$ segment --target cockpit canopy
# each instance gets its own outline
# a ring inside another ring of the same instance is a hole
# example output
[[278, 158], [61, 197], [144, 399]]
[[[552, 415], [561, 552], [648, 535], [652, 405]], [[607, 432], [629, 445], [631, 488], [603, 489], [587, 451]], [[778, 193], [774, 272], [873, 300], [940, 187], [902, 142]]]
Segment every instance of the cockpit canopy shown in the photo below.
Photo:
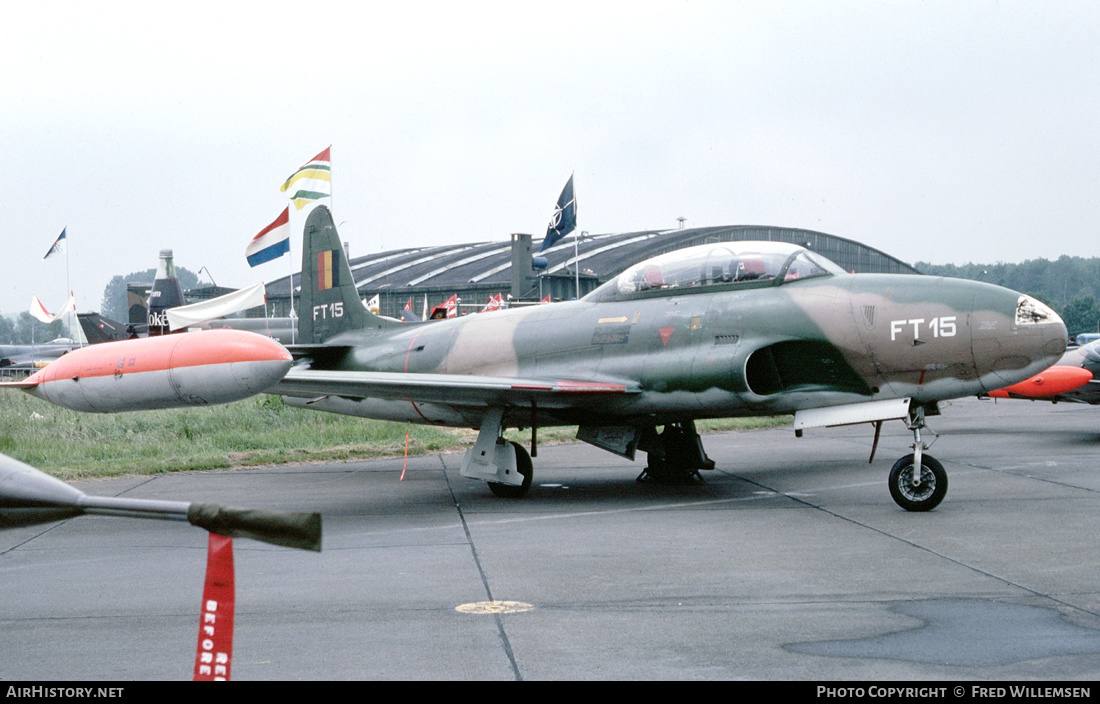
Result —
[[768, 282], [772, 285], [815, 277], [845, 274], [844, 270], [826, 258], [793, 244], [776, 242], [736, 241], [702, 245], [676, 250], [639, 263], [627, 269], [615, 279], [593, 293], [602, 292], [601, 298], [608, 296], [616, 298], [649, 291], [688, 293], [707, 287], [729, 284], [747, 285]]

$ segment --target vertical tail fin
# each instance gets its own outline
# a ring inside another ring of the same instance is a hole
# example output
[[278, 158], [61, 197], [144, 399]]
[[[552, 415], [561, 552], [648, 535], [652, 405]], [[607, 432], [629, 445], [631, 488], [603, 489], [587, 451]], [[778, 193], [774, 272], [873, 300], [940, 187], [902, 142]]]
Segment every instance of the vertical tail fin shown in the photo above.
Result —
[[104, 342], [129, 339], [138, 336], [133, 326], [116, 321], [96, 313], [78, 313], [77, 317], [83, 333], [89, 344], [96, 344]]
[[386, 327], [401, 323], [377, 317], [369, 312], [359, 297], [353, 276], [329, 209], [321, 204], [312, 210], [305, 223], [299, 307], [299, 324], [300, 342], [304, 344], [318, 344], [350, 329]]

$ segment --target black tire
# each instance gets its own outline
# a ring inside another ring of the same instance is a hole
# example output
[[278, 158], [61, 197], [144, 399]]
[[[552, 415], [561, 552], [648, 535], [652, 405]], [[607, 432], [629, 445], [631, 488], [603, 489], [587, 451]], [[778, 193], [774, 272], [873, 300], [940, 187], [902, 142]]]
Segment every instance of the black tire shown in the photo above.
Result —
[[708, 467], [700, 466], [701, 462], [705, 465], [707, 461], [701, 461], [692, 445], [695, 439], [687, 433], [681, 425], [667, 425], [657, 439], [660, 444], [660, 450], [648, 452], [646, 469], [638, 476], [638, 481], [648, 481], [659, 484], [672, 485], [685, 485], [703, 482], [698, 470], [702, 468], [713, 468], [713, 463]]
[[894, 464], [889, 476], [889, 486], [891, 495], [897, 504], [907, 511], [921, 512], [931, 510], [938, 506], [945, 496], [948, 488], [948, 478], [943, 466], [934, 458], [928, 455], [922, 455], [921, 485], [915, 487], [911, 485], [914, 466], [914, 455], [910, 454], [900, 459]]
[[510, 485], [497, 482], [487, 482], [491, 490], [496, 497], [515, 499], [523, 498], [530, 488], [533, 476], [533, 465], [530, 456], [522, 446], [513, 441], [509, 441], [515, 447], [517, 463], [517, 470], [523, 478], [523, 483], [519, 485]]

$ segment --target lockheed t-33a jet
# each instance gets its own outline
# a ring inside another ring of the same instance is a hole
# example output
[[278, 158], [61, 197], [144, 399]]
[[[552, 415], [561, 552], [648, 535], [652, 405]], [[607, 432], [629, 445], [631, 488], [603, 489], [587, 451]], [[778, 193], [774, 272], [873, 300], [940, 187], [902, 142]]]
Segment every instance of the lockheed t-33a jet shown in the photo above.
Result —
[[[704, 418], [794, 414], [795, 429], [901, 419], [914, 434], [913, 453], [899, 459], [890, 472], [889, 487], [898, 504], [910, 511], [930, 510], [940, 503], [948, 487], [943, 466], [925, 452], [921, 431], [941, 400], [981, 394], [1023, 381], [1056, 363], [1067, 345], [1066, 327], [1056, 313], [1031, 297], [986, 283], [915, 275], [849, 274], [818, 254], [798, 246], [774, 242], [715, 243], [669, 252], [631, 267], [580, 300], [421, 323], [403, 323], [372, 315], [361, 302], [328, 208], [314, 209], [305, 225], [299, 325], [303, 344], [291, 348], [299, 362], [269, 391], [303, 408], [396, 421], [479, 428], [479, 436], [462, 461], [461, 474], [487, 481], [496, 495], [522, 497], [530, 487], [539, 426], [578, 425], [578, 438], [633, 460], [636, 451], [648, 453], [647, 477], [669, 482], [713, 468], [693, 424]], [[532, 428], [531, 452], [501, 436], [508, 427]]]

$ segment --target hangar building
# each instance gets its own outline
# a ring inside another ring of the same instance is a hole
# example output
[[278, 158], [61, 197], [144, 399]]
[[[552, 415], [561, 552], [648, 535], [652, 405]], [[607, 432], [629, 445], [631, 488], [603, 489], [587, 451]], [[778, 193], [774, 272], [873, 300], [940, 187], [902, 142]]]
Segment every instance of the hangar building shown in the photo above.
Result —
[[[782, 241], [801, 245], [822, 254], [848, 271], [860, 273], [921, 273], [908, 264], [852, 240], [806, 229], [739, 225], [590, 235], [583, 233], [576, 239], [572, 233], [544, 252], [535, 251], [542, 241], [526, 234], [513, 234], [510, 241], [501, 241], [388, 250], [349, 259], [360, 297], [366, 301], [379, 294], [381, 314], [396, 317], [408, 303], [417, 316], [457, 294], [460, 312], [475, 313], [498, 293], [514, 302], [536, 303], [549, 295], [553, 301], [582, 296], [639, 261], [675, 250], [707, 243], [743, 240]], [[268, 315], [274, 317], [288, 316], [290, 303], [289, 276], [267, 283]], [[144, 323], [149, 285], [129, 285], [130, 323]], [[219, 288], [215, 291], [186, 292], [189, 302], [232, 290]], [[247, 317], [265, 317], [261, 309], [248, 310]], [[300, 288], [299, 275], [294, 274], [295, 302]], [[536, 270], [531, 264], [542, 257], [546, 265]]]
[[[411, 310], [418, 315], [457, 294], [460, 311], [477, 312], [498, 292], [512, 301], [537, 302], [548, 296], [553, 300], [571, 299], [585, 294], [637, 262], [674, 250], [706, 243], [745, 240], [781, 241], [802, 245], [829, 258], [848, 271], [920, 274], [916, 269], [880, 251], [848, 239], [804, 229], [763, 226], [720, 226], [591, 235], [582, 233], [578, 239], [570, 234], [543, 253], [534, 251], [542, 242], [527, 234], [513, 234], [510, 241], [503, 241], [389, 250], [358, 257], [348, 257], [360, 296], [365, 302], [379, 294], [381, 314], [395, 317], [411, 302]], [[270, 316], [286, 316], [289, 309], [288, 276], [266, 284]], [[543, 257], [545, 267], [536, 270], [531, 263]], [[299, 276], [294, 274], [295, 300], [299, 289]]]

